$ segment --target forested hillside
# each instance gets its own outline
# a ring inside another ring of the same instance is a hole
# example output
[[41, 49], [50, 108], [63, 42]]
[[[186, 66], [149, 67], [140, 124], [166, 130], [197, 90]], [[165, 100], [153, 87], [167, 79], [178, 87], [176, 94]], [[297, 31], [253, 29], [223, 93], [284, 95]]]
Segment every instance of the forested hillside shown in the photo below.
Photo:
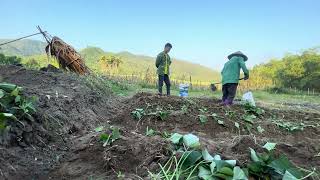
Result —
[[[11, 56], [27, 56], [41, 54], [45, 53], [45, 49], [46, 43], [45, 43], [41, 41], [26, 39], [22, 39], [24, 40], [17, 41], [0, 47], [0, 53]], [[5, 42], [10, 41], [10, 39], [0, 39], [0, 44]]]
[[[86, 64], [93, 70], [100, 73], [119, 75], [133, 75], [142, 77], [149, 76], [156, 76], [155, 72], [156, 72], [154, 63], [156, 58], [147, 56], [140, 55], [136, 55], [129, 52], [122, 52], [118, 53], [106, 52], [100, 48], [96, 47], [88, 47], [79, 51], [81, 55], [85, 60]], [[49, 60], [45, 54], [44, 49], [46, 44], [44, 42], [32, 40], [25, 40], [21, 41], [18, 41], [8, 45], [2, 47], [0, 53], [10, 56], [18, 56], [22, 58], [22, 63], [27, 64], [27, 66], [37, 68], [45, 66], [49, 63], [55, 64], [55, 60]], [[220, 73], [209, 68], [204, 66], [186, 61], [173, 59], [172, 69], [171, 70], [172, 78], [182, 80], [189, 80], [190, 76], [195, 81], [205, 81], [203, 82], [218, 81], [220, 78]], [[119, 58], [120, 61], [119, 66], [116, 67], [108, 65], [108, 59], [111, 57]], [[102, 62], [101, 59], [104, 56], [107, 60], [107, 61]]]
[[279, 59], [273, 59], [267, 63], [258, 65], [254, 67], [251, 71], [251, 76], [250, 81], [245, 82], [251, 87], [267, 87], [290, 88], [295, 88], [305, 90], [309, 89], [313, 89], [320, 90], [320, 53], [319, 48], [315, 48], [306, 50], [299, 54], [286, 54], [283, 58]]

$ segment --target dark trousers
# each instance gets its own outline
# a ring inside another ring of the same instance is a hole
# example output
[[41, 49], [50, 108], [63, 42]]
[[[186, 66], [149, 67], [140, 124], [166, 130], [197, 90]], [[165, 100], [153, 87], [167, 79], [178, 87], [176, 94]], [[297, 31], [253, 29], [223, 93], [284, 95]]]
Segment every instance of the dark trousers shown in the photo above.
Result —
[[222, 86], [223, 97], [222, 98], [223, 103], [227, 105], [231, 105], [232, 104], [236, 94], [238, 83], [227, 83]]
[[171, 84], [170, 81], [169, 76], [165, 74], [166, 75], [159, 75], [158, 78], [158, 89], [160, 94], [162, 94], [163, 81], [164, 82], [165, 82], [167, 93], [167, 95], [170, 95], [170, 88]]

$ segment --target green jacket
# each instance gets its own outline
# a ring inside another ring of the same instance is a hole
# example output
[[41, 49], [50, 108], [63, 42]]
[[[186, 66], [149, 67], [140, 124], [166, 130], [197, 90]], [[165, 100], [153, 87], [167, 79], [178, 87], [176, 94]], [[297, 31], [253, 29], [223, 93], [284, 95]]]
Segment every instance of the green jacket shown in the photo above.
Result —
[[243, 71], [245, 76], [249, 77], [249, 72], [246, 66], [243, 58], [238, 56], [233, 56], [229, 61], [224, 64], [224, 67], [221, 73], [222, 77], [222, 85], [229, 83], [237, 83], [239, 82], [240, 72], [240, 68]]
[[169, 55], [164, 53], [165, 52], [160, 52], [162, 53], [159, 53], [156, 59], [156, 63], [155, 64], [157, 68], [157, 73], [158, 75], [162, 75], [166, 74], [169, 75], [170, 71], [169, 66], [170, 68], [171, 63], [171, 59]]

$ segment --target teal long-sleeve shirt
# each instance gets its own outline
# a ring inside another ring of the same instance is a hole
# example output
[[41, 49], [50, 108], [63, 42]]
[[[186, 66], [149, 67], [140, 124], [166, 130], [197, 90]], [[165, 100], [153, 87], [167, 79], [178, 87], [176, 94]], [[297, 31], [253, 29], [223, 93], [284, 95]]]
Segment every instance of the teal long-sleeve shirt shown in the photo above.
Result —
[[229, 61], [224, 64], [224, 67], [221, 73], [222, 77], [222, 85], [229, 83], [239, 83], [240, 71], [241, 68], [245, 75], [249, 77], [249, 71], [246, 66], [243, 58], [239, 56], [233, 56]]

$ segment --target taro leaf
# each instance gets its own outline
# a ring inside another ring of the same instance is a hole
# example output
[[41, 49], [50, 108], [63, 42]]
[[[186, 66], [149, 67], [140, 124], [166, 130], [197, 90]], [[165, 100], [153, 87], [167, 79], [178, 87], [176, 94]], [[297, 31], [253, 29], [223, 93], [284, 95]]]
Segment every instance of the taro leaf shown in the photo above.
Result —
[[251, 147], [250, 149], [250, 152], [252, 161], [255, 162], [259, 162], [260, 160], [255, 151], [255, 149], [254, 151]]
[[259, 158], [261, 162], [264, 162], [268, 164], [271, 158], [271, 153], [261, 153], [263, 154], [259, 154]]
[[215, 155], [214, 158], [214, 160], [221, 160], [221, 156], [219, 155]]
[[225, 162], [229, 164], [233, 167], [236, 165], [236, 160], [225, 160]]
[[159, 116], [161, 120], [165, 120], [169, 115], [169, 112], [165, 111], [160, 111], [158, 112], [158, 116]]
[[250, 171], [256, 173], [254, 174], [259, 174], [263, 173], [265, 168], [265, 164], [261, 161], [256, 161], [258, 162], [252, 162], [247, 165], [247, 166]]
[[17, 97], [16, 95], [15, 102], [16, 103], [17, 103], [21, 101], [21, 96], [19, 94]]
[[[8, 83], [0, 83], [0, 89], [1, 89], [9, 93], [16, 89], [17, 87], [17, 85]], [[21, 88], [19, 87], [19, 89], [23, 89]]]
[[204, 180], [214, 180], [214, 178], [212, 176], [211, 171], [210, 171], [204, 167], [203, 166], [199, 166], [199, 168], [198, 177]]
[[232, 177], [221, 173], [216, 173], [212, 176], [218, 177], [218, 179], [227, 180], [232, 179]]
[[178, 144], [183, 136], [184, 135], [182, 135], [178, 133], [174, 133], [170, 138], [170, 139], [173, 144]]
[[209, 153], [207, 150], [208, 149], [204, 149], [203, 151], [202, 149], [202, 154], [203, 158], [205, 161], [209, 161], [210, 162], [214, 160], [214, 159]]
[[290, 162], [286, 156], [283, 155], [281, 156], [277, 159], [271, 162], [268, 166], [272, 168], [278, 173], [282, 175], [284, 175], [286, 170], [287, 170], [291, 168], [293, 168], [293, 166]]
[[265, 130], [259, 125], [257, 128], [257, 131], [262, 134]]
[[104, 133], [100, 135], [100, 141], [105, 142], [111, 137], [109, 136], [111, 135], [107, 134]]
[[260, 115], [265, 113], [265, 111], [264, 110], [260, 108], [256, 108], [256, 114]]
[[219, 116], [215, 113], [211, 114], [212, 117], [217, 117]]
[[115, 127], [110, 128], [112, 129], [112, 133], [111, 137], [114, 141], [115, 140], [120, 138], [120, 132], [119, 128]]
[[16, 118], [13, 114], [7, 113], [0, 113], [0, 130], [5, 129], [6, 127], [6, 120], [8, 119], [12, 119], [16, 120]]
[[200, 147], [200, 142], [198, 137], [192, 134], [186, 134], [188, 135], [184, 135], [183, 138], [183, 142], [187, 147], [192, 148], [196, 148]]
[[200, 122], [203, 123], [207, 122], [208, 120], [206, 115], [198, 115]]
[[224, 167], [231, 167], [229, 168], [233, 167], [228, 163], [223, 160], [212, 160], [216, 163], [216, 167], [218, 171]]
[[16, 88], [11, 92], [11, 96], [15, 96], [15, 97], [19, 95], [19, 88], [18, 87]]
[[276, 143], [272, 143], [268, 142], [262, 147], [268, 150], [269, 151], [274, 150], [276, 145]]
[[234, 166], [233, 172], [233, 176], [232, 180], [246, 180], [248, 179], [243, 170], [238, 166], [236, 166], [235, 168]]
[[104, 126], [100, 126], [94, 129], [96, 133], [97, 132], [101, 132], [104, 128]]
[[286, 171], [282, 179], [283, 180], [298, 180], [298, 178], [297, 178], [288, 171]]
[[257, 118], [256, 117], [255, 115], [245, 115], [243, 118], [243, 120], [252, 124], [254, 123], [253, 120]]
[[238, 122], [235, 122], [234, 124], [237, 129], [240, 129], [240, 126]]
[[218, 171], [218, 172], [228, 176], [233, 176], [233, 170], [231, 168], [227, 167], [224, 167], [219, 170]]
[[212, 163], [211, 161], [210, 167], [211, 173], [214, 173], [215, 172], [216, 164], [214, 161]]
[[1, 88], [0, 90], [0, 97], [1, 99], [4, 95], [4, 92]]
[[219, 125], [224, 125], [224, 121], [223, 120], [219, 120], [217, 121]]
[[200, 152], [196, 151], [188, 151], [184, 152], [184, 153], [181, 158], [183, 158], [182, 161], [183, 159], [182, 163], [183, 162], [182, 166], [184, 167], [183, 169], [189, 168], [190, 167], [196, 164], [196, 162], [200, 160], [202, 158], [202, 154]]
[[151, 136], [155, 135], [155, 131], [154, 130], [150, 128], [150, 130], [147, 126], [146, 135], [147, 136]]

